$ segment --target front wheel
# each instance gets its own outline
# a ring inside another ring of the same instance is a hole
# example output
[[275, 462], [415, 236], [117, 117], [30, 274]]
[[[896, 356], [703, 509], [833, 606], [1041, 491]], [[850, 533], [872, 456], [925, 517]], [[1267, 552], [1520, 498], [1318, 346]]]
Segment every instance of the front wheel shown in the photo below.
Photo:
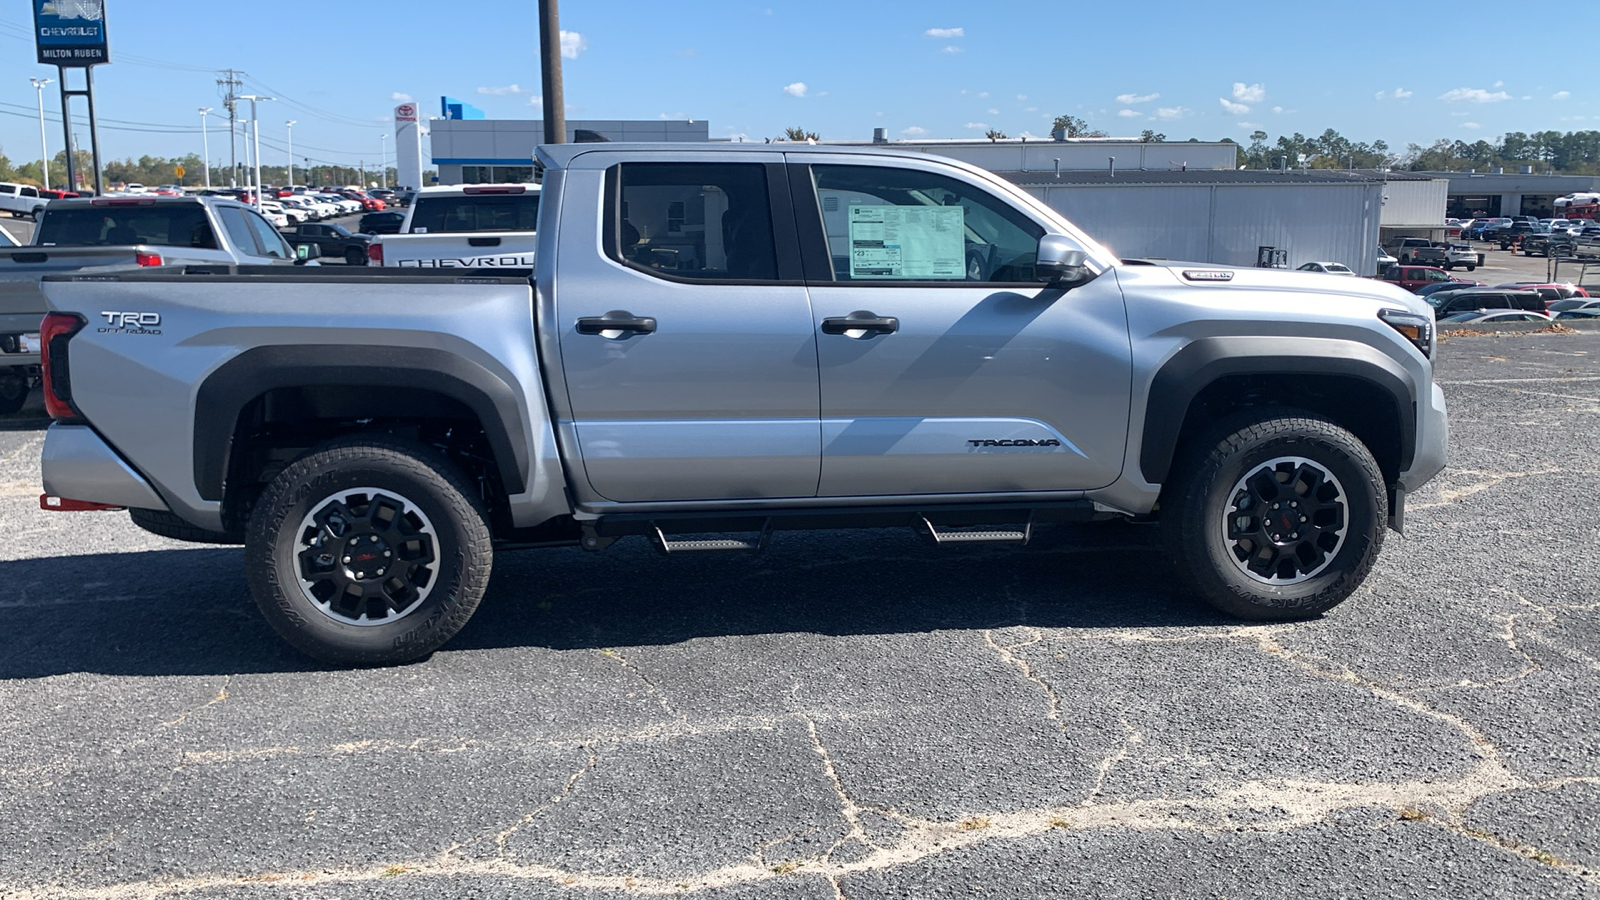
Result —
[[1388, 498], [1381, 470], [1366, 447], [1349, 431], [1323, 418], [1283, 411], [1278, 415], [1254, 411], [1220, 422], [1179, 458], [1170, 494], [1163, 495], [1163, 531], [1181, 576], [1212, 606], [1230, 615], [1253, 620], [1289, 620], [1316, 616], [1343, 601], [1362, 583], [1381, 550]]
[[398, 663], [428, 655], [455, 635], [473, 614], [487, 586], [493, 559], [485, 512], [468, 477], [426, 447], [392, 438], [356, 436], [327, 442], [305, 453], [273, 479], [252, 511], [246, 538], [246, 573], [254, 599], [271, 625], [285, 640], [309, 656], [339, 664], [365, 665]]

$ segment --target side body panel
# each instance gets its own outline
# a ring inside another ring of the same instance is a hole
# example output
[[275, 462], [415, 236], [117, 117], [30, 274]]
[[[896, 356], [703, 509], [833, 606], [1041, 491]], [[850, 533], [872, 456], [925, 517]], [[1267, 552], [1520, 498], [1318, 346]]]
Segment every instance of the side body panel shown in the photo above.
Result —
[[[98, 433], [140, 471], [172, 511], [199, 527], [221, 529], [220, 501], [202, 486], [215, 468], [196, 453], [197, 438], [208, 446], [231, 435], [240, 395], [247, 394], [254, 354], [272, 356], [277, 366], [290, 356], [300, 379], [306, 366], [321, 371], [321, 382], [369, 386], [417, 383], [444, 391], [440, 360], [457, 359], [463, 372], [482, 372], [514, 397], [522, 413], [507, 423], [507, 440], [517, 445], [522, 488], [509, 499], [517, 525], [532, 525], [568, 511], [552, 427], [545, 414], [544, 388], [534, 347], [531, 297], [526, 283], [461, 283], [449, 278], [412, 279], [365, 276], [319, 279], [297, 272], [293, 277], [151, 276], [112, 281], [51, 281], [43, 286], [54, 308], [82, 314], [90, 324], [71, 341], [71, 366], [74, 400]], [[100, 312], [107, 309], [159, 314], [160, 324], [131, 331], [104, 327]], [[247, 386], [242, 393], [211, 380], [227, 366], [227, 377]], [[273, 386], [273, 365], [262, 365], [260, 385]], [[370, 365], [376, 355], [389, 360], [385, 366]]]

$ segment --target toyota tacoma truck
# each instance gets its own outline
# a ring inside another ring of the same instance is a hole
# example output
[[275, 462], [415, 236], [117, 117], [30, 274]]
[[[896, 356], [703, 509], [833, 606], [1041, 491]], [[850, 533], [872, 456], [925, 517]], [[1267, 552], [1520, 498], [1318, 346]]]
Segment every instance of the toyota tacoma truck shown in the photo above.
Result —
[[45, 400], [52, 418], [42, 459], [45, 509], [125, 508], [142, 528], [180, 539], [242, 544], [249, 588], [270, 624], [300, 651], [337, 664], [385, 664], [429, 654], [463, 627], [483, 597], [496, 552], [563, 545], [599, 552], [621, 539], [644, 538], [665, 554], [758, 550], [784, 529], [907, 527], [938, 544], [1022, 543], [1051, 523], [1120, 518], [1156, 522], [1191, 593], [1233, 616], [1262, 621], [1314, 617], [1350, 596], [1375, 564], [1387, 528], [1401, 529], [1406, 497], [1446, 465], [1445, 398], [1433, 379], [1434, 317], [1422, 300], [1384, 282], [1206, 264], [1120, 260], [1035, 198], [978, 167], [908, 152], [822, 146], [545, 145], [536, 270], [194, 268], [46, 279]]
[[536, 252], [536, 230], [541, 186], [532, 184], [482, 184], [424, 188], [418, 193], [398, 233], [377, 236], [365, 250], [373, 265], [408, 268], [516, 268], [533, 266]]

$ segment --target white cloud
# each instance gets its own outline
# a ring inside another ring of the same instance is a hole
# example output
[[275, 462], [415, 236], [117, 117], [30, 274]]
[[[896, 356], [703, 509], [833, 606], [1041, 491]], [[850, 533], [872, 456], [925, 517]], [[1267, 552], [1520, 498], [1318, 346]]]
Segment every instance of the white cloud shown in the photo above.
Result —
[[1152, 118], [1165, 121], [1169, 121], [1182, 118], [1191, 114], [1192, 110], [1182, 106], [1177, 107], [1158, 108], [1153, 115]]
[[1018, 93], [1020, 94], [1015, 95], [1018, 102], [1025, 102], [1027, 99], [1027, 95]]
[[782, 88], [783, 93], [792, 97], [801, 98], [805, 97], [808, 89], [806, 83], [802, 82], [794, 82]]
[[1254, 130], [1258, 129], [1262, 126], [1258, 123], [1243, 121], [1236, 123], [1240, 129]]
[[1117, 116], [1123, 118], [1138, 118], [1143, 114], [1136, 110], [1125, 108], [1118, 111]]
[[528, 93], [526, 89], [521, 88], [519, 84], [514, 83], [506, 86], [489, 87], [481, 86], [476, 89], [479, 94], [499, 96], [513, 96]]
[[963, 126], [967, 129], [972, 130], [985, 130], [989, 127], [987, 123], [979, 122], [968, 122]]
[[1247, 85], [1241, 82], [1234, 82], [1232, 88], [1232, 95], [1236, 101], [1251, 103], [1262, 102], [1265, 98], [1265, 86], [1261, 83]]
[[688, 118], [687, 114], [682, 112], [670, 113], [663, 112], [658, 114], [659, 120], [676, 121], [681, 121]]
[[1132, 105], [1144, 103], [1152, 101], [1160, 97], [1160, 93], [1140, 94], [1130, 93], [1119, 94], [1115, 99], [1119, 104], [1128, 105]]
[[986, 109], [986, 113], [991, 116], [996, 116], [1000, 114], [999, 110], [995, 108]]
[[1225, 111], [1231, 115], [1243, 115], [1247, 114], [1251, 111], [1251, 107], [1244, 104], [1232, 102], [1224, 98], [1219, 98], [1219, 102]]
[[413, 96], [402, 92], [394, 92], [391, 97], [391, 99], [397, 102], [408, 103], [414, 103], [415, 99]]
[[1407, 99], [1413, 96], [1414, 92], [1398, 87], [1393, 92], [1394, 99]]
[[1503, 81], [1496, 81], [1491, 87], [1498, 88], [1503, 87], [1504, 83]]
[[542, 110], [543, 106], [542, 96], [535, 95], [529, 98], [527, 105], [537, 108]]
[[580, 53], [588, 48], [587, 40], [580, 33], [561, 30], [559, 34], [560, 44], [560, 53], [563, 58], [576, 59]]
[[1462, 129], [1475, 130], [1481, 128], [1480, 124], [1475, 122], [1466, 122], [1461, 125]]
[[1024, 129], [1017, 137], [1028, 140], [1037, 140], [1040, 136], [1034, 134]]
[[917, 126], [911, 126], [906, 128], [902, 129], [902, 134], [909, 137], [914, 137], [926, 135], [928, 133], [927, 129]]
[[949, 45], [942, 47], [940, 52], [947, 54], [957, 54], [963, 52], [962, 48], [956, 45]]
[[698, 49], [692, 48], [683, 48], [673, 52], [672, 56], [679, 58], [688, 58], [697, 57], [699, 53]]
[[1275, 106], [1270, 109], [1275, 114], [1281, 114], [1285, 112], [1284, 107], [1280, 106]]
[[1452, 91], [1446, 91], [1439, 95], [1439, 99], [1447, 103], [1498, 103], [1503, 100], [1510, 100], [1512, 96], [1504, 91], [1496, 91], [1492, 94], [1482, 88], [1457, 88]]
[[1550, 99], [1559, 101], [1569, 99], [1571, 95], [1569, 91], [1558, 91], [1551, 96]]
[[956, 27], [954, 28], [930, 28], [924, 31], [924, 36], [939, 39], [947, 39], [964, 37], [964, 27]]

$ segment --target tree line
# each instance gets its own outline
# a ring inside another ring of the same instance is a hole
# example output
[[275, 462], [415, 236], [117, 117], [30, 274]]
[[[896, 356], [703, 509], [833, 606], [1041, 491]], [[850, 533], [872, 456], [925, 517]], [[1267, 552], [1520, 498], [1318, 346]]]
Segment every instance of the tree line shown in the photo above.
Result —
[[[197, 153], [170, 158], [146, 155], [140, 157], [105, 161], [103, 179], [106, 186], [136, 183], [152, 186], [163, 184], [180, 184], [192, 187], [204, 184], [204, 161]], [[330, 184], [344, 185], [379, 181], [377, 166], [364, 169], [346, 166], [317, 165], [308, 170], [296, 165], [294, 172], [294, 182], [317, 185]], [[0, 181], [15, 182], [42, 186], [40, 161], [36, 159], [15, 164], [0, 149]], [[66, 165], [67, 151], [61, 150], [50, 162], [50, 186], [60, 189], [67, 183]], [[74, 159], [81, 185], [93, 189], [92, 156], [88, 151], [78, 150]], [[268, 184], [286, 184], [289, 174], [285, 165], [262, 166], [262, 180]], [[230, 186], [228, 166], [212, 168], [210, 181], [214, 188]], [[253, 181], [253, 172], [241, 164], [232, 182], [242, 186]], [[391, 165], [386, 171], [388, 185], [397, 184], [397, 170]], [[184, 176], [176, 175], [180, 165], [184, 170]]]

